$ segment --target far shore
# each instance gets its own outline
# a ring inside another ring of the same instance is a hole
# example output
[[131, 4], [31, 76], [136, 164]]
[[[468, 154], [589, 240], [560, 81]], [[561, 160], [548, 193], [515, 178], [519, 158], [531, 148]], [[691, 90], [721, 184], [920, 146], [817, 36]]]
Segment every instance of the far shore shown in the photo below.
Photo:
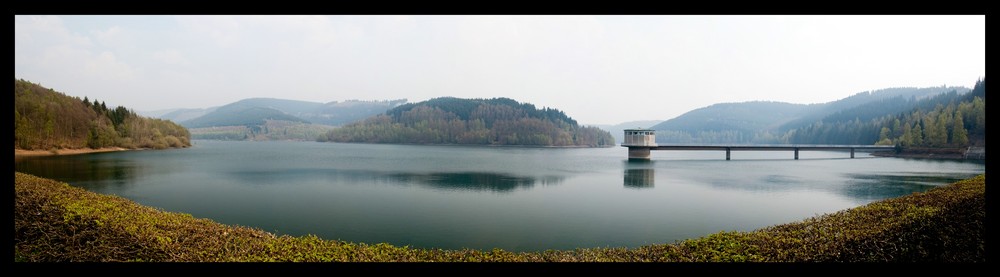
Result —
[[[908, 158], [929, 159], [954, 160], [964, 160], [985, 159], [984, 155], [978, 158], [974, 156], [966, 155], [966, 148], [912, 148], [908, 149], [905, 149], [897, 153], [888, 151], [884, 152], [873, 152], [872, 156], [887, 157]], [[985, 148], [983, 145], [981, 148]]]
[[105, 148], [100, 148], [96, 149], [90, 148], [68, 149], [39, 150], [33, 150], [15, 149], [15, 158], [21, 157], [42, 156], [71, 155], [105, 152], [110, 152], [132, 150], [143, 150], [141, 149], [131, 149], [119, 147], [107, 147]]

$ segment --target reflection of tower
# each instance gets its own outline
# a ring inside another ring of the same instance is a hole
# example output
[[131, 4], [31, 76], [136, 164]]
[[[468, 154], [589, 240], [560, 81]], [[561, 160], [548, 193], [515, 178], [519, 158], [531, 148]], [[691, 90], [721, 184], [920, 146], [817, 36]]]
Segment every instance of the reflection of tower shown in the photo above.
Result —
[[650, 168], [645, 168], [643, 169], [626, 169], [624, 173], [624, 186], [627, 188], [654, 188], [654, 178], [655, 174], [654, 169]]

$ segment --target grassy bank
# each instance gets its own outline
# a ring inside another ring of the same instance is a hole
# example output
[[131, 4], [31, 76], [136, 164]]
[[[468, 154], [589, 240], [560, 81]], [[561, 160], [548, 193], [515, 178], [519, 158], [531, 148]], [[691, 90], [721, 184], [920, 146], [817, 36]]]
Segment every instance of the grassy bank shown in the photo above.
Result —
[[792, 261], [985, 261], [985, 174], [925, 192], [877, 202], [856, 208], [750, 232], [722, 232], [673, 244], [652, 245], [635, 248], [594, 248], [563, 251], [526, 252], [462, 250], [416, 249], [385, 244], [365, 244], [321, 239], [314, 236], [278, 236], [253, 228], [225, 225], [179, 213], [166, 212], [137, 204], [124, 198], [93, 193], [55, 181], [15, 172], [15, 261], [474, 261]]

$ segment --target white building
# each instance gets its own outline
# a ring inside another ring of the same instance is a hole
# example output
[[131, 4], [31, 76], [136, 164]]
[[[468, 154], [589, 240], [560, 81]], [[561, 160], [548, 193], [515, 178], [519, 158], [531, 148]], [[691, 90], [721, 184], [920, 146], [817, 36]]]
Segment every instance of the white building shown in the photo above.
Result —
[[650, 129], [624, 129], [624, 139], [621, 146], [656, 146], [655, 139], [655, 131]]

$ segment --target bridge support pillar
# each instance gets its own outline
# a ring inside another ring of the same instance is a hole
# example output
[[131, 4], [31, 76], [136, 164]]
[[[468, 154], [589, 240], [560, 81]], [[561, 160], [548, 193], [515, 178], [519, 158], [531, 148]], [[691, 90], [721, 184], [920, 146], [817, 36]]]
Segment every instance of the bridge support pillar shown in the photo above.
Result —
[[797, 160], [799, 159], [799, 148], [795, 148], [794, 151], [794, 159]]
[[727, 147], [726, 150], [726, 159], [727, 161], [730, 160], [730, 155], [731, 149]]
[[650, 160], [650, 153], [651, 148], [647, 147], [628, 147], [628, 158], [631, 160]]
[[855, 150], [856, 149], [852, 148], [850, 150], [850, 158], [853, 158], [851, 159], [855, 158]]

